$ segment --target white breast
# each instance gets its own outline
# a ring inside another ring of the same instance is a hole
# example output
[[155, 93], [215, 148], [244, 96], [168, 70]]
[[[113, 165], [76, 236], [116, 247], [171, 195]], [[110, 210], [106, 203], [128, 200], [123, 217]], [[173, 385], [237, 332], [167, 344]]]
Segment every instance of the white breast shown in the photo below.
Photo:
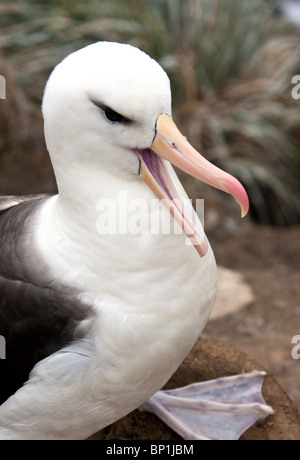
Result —
[[[68, 220], [66, 226], [60, 216], [56, 198], [48, 202], [42, 212], [37, 230], [36, 237], [42, 256], [48, 267], [49, 278], [78, 289], [83, 300], [94, 305], [98, 313], [93, 328], [96, 347], [99, 351], [99, 356], [96, 366], [105, 371], [108, 386], [113, 387], [114, 376], [119, 381], [128, 382], [128, 388], [132, 385], [136, 386], [138, 374], [146, 387], [154, 381], [155, 388], [147, 389], [151, 393], [157, 391], [177, 368], [201, 333], [207, 321], [214, 302], [216, 287], [216, 269], [214, 257], [211, 248], [205, 257], [200, 258], [194, 247], [189, 244], [185, 234], [125, 235], [100, 235], [96, 230], [96, 223], [99, 216], [96, 205], [90, 213], [78, 217], [72, 228]], [[153, 198], [152, 192], [140, 181], [131, 186], [127, 184], [128, 199], [132, 196], [149, 200]], [[157, 219], [157, 209], [149, 207], [150, 211], [149, 220]], [[163, 206], [158, 216], [169, 219], [170, 214]], [[154, 380], [151, 375], [160, 373], [161, 378]], [[99, 392], [104, 384], [102, 377], [102, 383], [99, 387]], [[117, 365], [118, 372], [114, 373]], [[140, 388], [144, 384], [139, 382]]]

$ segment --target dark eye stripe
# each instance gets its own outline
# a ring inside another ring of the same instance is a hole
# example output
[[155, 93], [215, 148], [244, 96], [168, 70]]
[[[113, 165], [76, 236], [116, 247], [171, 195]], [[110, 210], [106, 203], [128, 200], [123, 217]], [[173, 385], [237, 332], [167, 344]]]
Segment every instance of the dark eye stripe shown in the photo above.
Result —
[[129, 123], [133, 121], [130, 119], [115, 111], [106, 105], [94, 100], [92, 100], [93, 104], [95, 105], [103, 111], [106, 117], [110, 122], [115, 123]]
[[125, 118], [125, 117], [113, 110], [109, 108], [105, 108], [107, 109], [104, 109], [104, 113], [107, 119], [112, 122], [115, 123], [123, 123], [127, 121], [128, 122], [129, 120]]

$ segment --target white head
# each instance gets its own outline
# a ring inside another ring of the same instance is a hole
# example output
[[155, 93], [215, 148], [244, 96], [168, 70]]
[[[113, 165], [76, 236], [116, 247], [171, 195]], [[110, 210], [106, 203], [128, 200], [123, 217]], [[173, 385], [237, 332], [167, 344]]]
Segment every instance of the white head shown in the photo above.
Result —
[[[114, 175], [123, 171], [137, 174], [139, 166], [138, 157], [133, 155], [131, 149], [150, 147], [154, 139], [157, 119], [160, 114], [165, 113], [171, 116], [171, 95], [169, 78], [159, 64], [137, 48], [127, 45], [109, 42], [98, 42], [73, 53], [64, 59], [53, 71], [46, 86], [42, 108], [45, 121], [45, 135], [48, 148], [54, 163], [59, 162], [58, 155], [64, 155], [68, 161], [83, 163], [110, 170]], [[109, 119], [117, 117], [111, 110], [124, 117], [124, 122], [114, 122]], [[82, 149], [76, 155], [78, 144]]]
[[171, 118], [171, 96], [169, 79], [159, 64], [141, 51], [128, 45], [104, 42], [99, 42], [75, 52], [62, 61], [54, 70], [50, 77], [46, 87], [43, 103], [46, 142], [53, 164], [60, 194], [64, 202], [69, 202], [75, 194], [84, 196], [84, 202], [88, 204], [89, 198], [89, 187], [101, 180], [108, 189], [116, 178], [124, 183], [142, 178], [145, 183], [159, 197], [192, 240], [200, 255], [204, 255], [207, 250], [207, 244], [203, 237], [203, 231], [192, 221], [182, 203], [180, 193], [172, 172], [166, 160], [197, 178], [234, 196], [240, 204], [245, 215], [248, 208], [248, 199], [245, 191], [238, 181], [211, 164], [200, 155], [179, 132]]

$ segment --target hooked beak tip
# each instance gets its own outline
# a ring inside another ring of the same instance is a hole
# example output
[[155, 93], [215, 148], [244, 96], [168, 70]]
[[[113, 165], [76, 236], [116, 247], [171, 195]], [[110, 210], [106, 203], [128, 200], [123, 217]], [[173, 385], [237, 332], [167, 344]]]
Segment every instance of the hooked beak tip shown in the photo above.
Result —
[[234, 177], [230, 175], [226, 174], [228, 175], [224, 176], [222, 182], [224, 186], [224, 191], [233, 196], [239, 205], [241, 209], [241, 216], [242, 218], [246, 216], [249, 210], [249, 201], [248, 196], [244, 188], [240, 182]]

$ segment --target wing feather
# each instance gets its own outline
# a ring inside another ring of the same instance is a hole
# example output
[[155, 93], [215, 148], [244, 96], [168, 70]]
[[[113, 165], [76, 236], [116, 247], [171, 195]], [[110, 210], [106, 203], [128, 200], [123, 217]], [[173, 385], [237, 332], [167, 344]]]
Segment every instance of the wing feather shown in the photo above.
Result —
[[45, 194], [28, 197], [0, 197], [0, 335], [4, 338], [6, 346], [6, 359], [0, 359], [0, 405], [28, 380], [30, 372], [37, 363], [75, 341], [76, 330], [83, 320], [88, 319], [93, 313], [91, 307], [79, 300], [79, 292], [60, 286], [59, 291], [52, 285], [43, 284], [32, 278], [28, 265], [28, 259], [33, 263], [40, 265], [41, 261], [31, 245], [30, 235], [34, 215], [47, 197]]

